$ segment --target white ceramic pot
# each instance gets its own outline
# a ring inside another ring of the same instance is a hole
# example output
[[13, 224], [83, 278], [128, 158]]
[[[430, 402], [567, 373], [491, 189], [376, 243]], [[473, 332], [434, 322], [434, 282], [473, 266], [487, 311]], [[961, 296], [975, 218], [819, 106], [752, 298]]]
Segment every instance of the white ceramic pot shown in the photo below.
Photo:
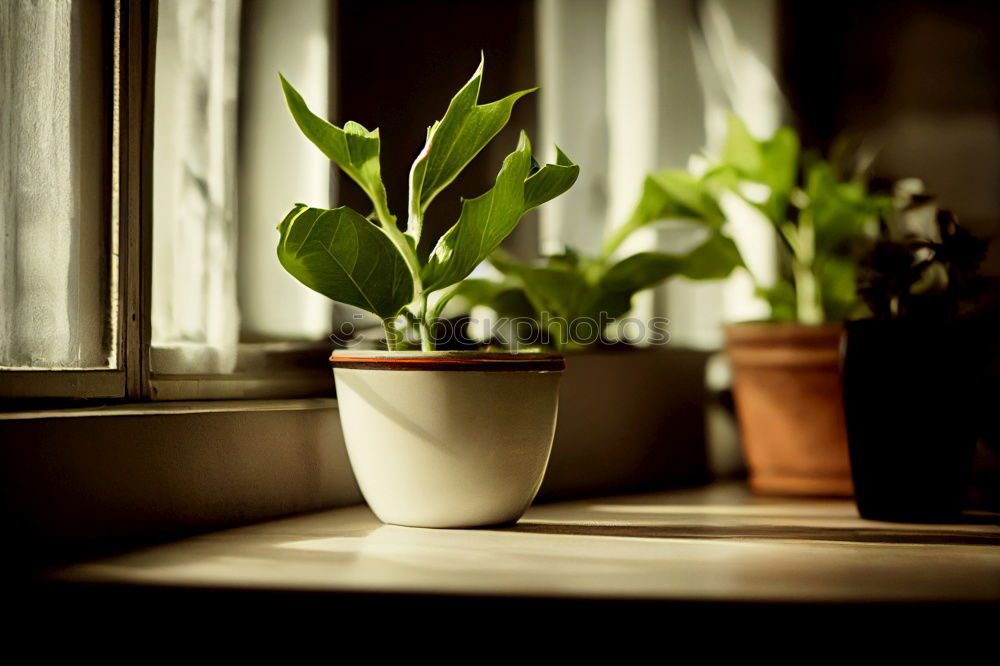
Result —
[[551, 450], [557, 414], [559, 382], [564, 365], [562, 356], [543, 354], [502, 354], [467, 352], [397, 352], [337, 350], [331, 357], [347, 450], [360, 488], [372, 511], [385, 523], [419, 527], [471, 527], [515, 522], [529, 506], [541, 484]]

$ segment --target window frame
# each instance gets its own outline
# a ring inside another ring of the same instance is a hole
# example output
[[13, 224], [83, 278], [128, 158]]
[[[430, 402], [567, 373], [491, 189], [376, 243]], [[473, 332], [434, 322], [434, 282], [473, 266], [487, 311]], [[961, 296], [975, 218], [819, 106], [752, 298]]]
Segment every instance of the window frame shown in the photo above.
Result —
[[[330, 396], [332, 383], [325, 356], [331, 342], [240, 343], [238, 370], [228, 375], [176, 375], [151, 372], [152, 190], [153, 127], [157, 12], [158, 0], [117, 0], [102, 20], [109, 20], [112, 38], [101, 47], [113, 49], [107, 110], [111, 129], [104, 157], [106, 165], [117, 172], [118, 213], [117, 314], [117, 367], [90, 369], [22, 369], [0, 370], [0, 399], [15, 409], [41, 401], [151, 401], [295, 398]], [[112, 216], [111, 196], [107, 196], [107, 220]], [[117, 167], [112, 166], [117, 151]]]
[[[143, 285], [140, 274], [145, 207], [143, 203], [143, 179], [149, 175], [140, 165], [149, 159], [143, 154], [145, 121], [150, 108], [145, 97], [148, 68], [148, 45], [155, 34], [155, 4], [144, 0], [120, 0], [101, 6], [102, 18], [109, 27], [108, 37], [99, 48], [110, 50], [106, 55], [110, 73], [105, 91], [109, 132], [101, 160], [109, 168], [106, 180], [110, 187], [117, 152], [118, 234], [118, 255], [117, 266], [112, 262], [107, 272], [117, 280], [117, 317], [110, 325], [116, 329], [117, 349], [115, 367], [86, 369], [20, 369], [0, 370], [0, 399], [17, 401], [47, 399], [115, 399], [138, 398], [142, 395], [142, 355], [136, 341], [141, 339]], [[102, 195], [106, 202], [104, 220], [109, 226], [113, 215], [113, 195], [110, 189]]]
[[[299, 341], [239, 342], [237, 352], [237, 365], [233, 372], [225, 374], [176, 374], [157, 372], [153, 369], [152, 359], [155, 354], [151, 347], [152, 238], [153, 212], [152, 199], [153, 191], [151, 178], [143, 184], [144, 237], [149, 245], [142, 257], [144, 297], [142, 344], [142, 399], [154, 401], [247, 400], [332, 397], [333, 391], [332, 375], [327, 361], [331, 348], [336, 345], [328, 339]], [[143, 173], [153, 173], [152, 137], [154, 119], [151, 111], [144, 119], [150, 138], [149, 146], [143, 145], [145, 161], [142, 166]], [[155, 73], [156, 43], [155, 38], [148, 41], [146, 48], [150, 71]], [[151, 76], [145, 93], [152, 106], [155, 77]], [[328, 37], [334, 33], [335, 24], [331, 13], [327, 25]], [[330, 188], [336, 189], [336, 172], [330, 168]], [[331, 85], [336, 76], [334, 62], [329, 62]], [[159, 0], [148, 0], [154, 6]]]

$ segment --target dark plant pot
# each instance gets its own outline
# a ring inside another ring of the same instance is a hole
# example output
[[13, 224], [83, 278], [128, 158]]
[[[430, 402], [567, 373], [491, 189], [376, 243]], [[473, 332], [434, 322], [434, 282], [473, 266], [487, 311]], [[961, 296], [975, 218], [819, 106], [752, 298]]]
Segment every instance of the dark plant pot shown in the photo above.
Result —
[[545, 500], [560, 499], [705, 483], [709, 478], [705, 430], [707, 390], [705, 384], [706, 364], [710, 353], [669, 346], [642, 349], [597, 350], [568, 353], [561, 386], [557, 429], [547, 472], [538, 497]]
[[962, 512], [975, 446], [975, 377], [973, 371], [975, 342], [954, 326], [903, 321], [861, 320], [847, 323], [842, 351], [845, 412], [856, 501], [860, 515], [867, 519], [904, 522], [953, 522]]

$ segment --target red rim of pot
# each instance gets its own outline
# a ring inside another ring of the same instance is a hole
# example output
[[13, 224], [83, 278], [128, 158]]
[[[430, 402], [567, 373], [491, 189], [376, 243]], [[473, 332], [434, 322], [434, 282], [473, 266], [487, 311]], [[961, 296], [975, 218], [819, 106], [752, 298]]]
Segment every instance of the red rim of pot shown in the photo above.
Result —
[[430, 352], [413, 351], [397, 352], [370, 350], [361, 351], [345, 350], [334, 350], [329, 359], [331, 366], [335, 369], [397, 370], [500, 372], [562, 372], [565, 368], [564, 357], [558, 354], [530, 352], [517, 353], [440, 351]]

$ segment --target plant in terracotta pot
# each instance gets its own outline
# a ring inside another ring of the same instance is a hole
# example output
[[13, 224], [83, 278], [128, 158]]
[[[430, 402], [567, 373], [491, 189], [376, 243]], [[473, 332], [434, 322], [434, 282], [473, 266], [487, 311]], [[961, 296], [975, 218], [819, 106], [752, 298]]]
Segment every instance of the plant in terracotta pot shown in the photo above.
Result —
[[[542, 480], [552, 443], [563, 358], [557, 354], [449, 352], [436, 351], [432, 330], [450, 294], [511, 233], [526, 212], [565, 192], [576, 180], [579, 168], [557, 149], [557, 162], [538, 168], [527, 137], [523, 132], [514, 151], [505, 158], [492, 189], [475, 198], [464, 200], [458, 221], [424, 252], [423, 220], [431, 203], [507, 123], [514, 103], [531, 90], [518, 92], [489, 104], [478, 104], [483, 64], [451, 101], [443, 117], [429, 126], [426, 142], [411, 167], [406, 229], [400, 229], [389, 207], [379, 165], [380, 134], [351, 121], [340, 128], [313, 114], [291, 84], [281, 78], [288, 106], [301, 131], [369, 196], [374, 210], [366, 216], [345, 206], [327, 210], [296, 204], [279, 225], [278, 259], [288, 272], [305, 285], [330, 298], [374, 314], [384, 325], [386, 351], [337, 350], [331, 358], [347, 448], [360, 488], [373, 511], [385, 523], [426, 527], [463, 527], [516, 521], [531, 502]], [[420, 350], [410, 350], [401, 329], [415, 330]]]
[[[698, 250], [684, 259], [694, 268], [724, 274], [727, 263], [747, 272], [771, 314], [766, 321], [730, 325], [726, 328], [727, 350], [734, 372], [734, 394], [751, 487], [763, 493], [829, 495], [850, 495], [851, 481], [838, 368], [838, 349], [842, 320], [857, 307], [854, 260], [858, 244], [876, 228], [889, 200], [870, 194], [862, 178], [843, 180], [830, 162], [801, 157], [797, 134], [786, 126], [764, 141], [754, 138], [737, 116], [730, 117], [725, 149], [717, 160], [702, 159], [698, 172], [670, 171], [649, 176], [635, 219], [620, 232], [668, 217], [700, 223], [723, 239], [731, 235], [738, 242], [726, 244], [726, 251], [699, 256]], [[782, 277], [767, 284], [740, 252], [738, 226], [748, 213], [772, 226], [780, 242]]]
[[[851, 482], [838, 363], [841, 321], [859, 305], [855, 282], [855, 259], [859, 243], [874, 232], [890, 200], [870, 194], [863, 179], [844, 180], [829, 162], [801, 157], [797, 134], [787, 126], [765, 141], [754, 138], [737, 116], [731, 116], [724, 150], [717, 160], [698, 155], [698, 170], [670, 170], [649, 174], [632, 216], [606, 238], [601, 256], [587, 259], [569, 250], [540, 266], [516, 262], [499, 253], [490, 258], [508, 277], [490, 290], [475, 282], [467, 285], [475, 300], [496, 299], [495, 308], [532, 312], [535, 326], [557, 350], [580, 347], [581, 337], [572, 322], [599, 322], [586, 328], [592, 333], [630, 310], [632, 294], [675, 275], [698, 279], [721, 279], [735, 269], [745, 270], [771, 311], [767, 321], [731, 325], [726, 330], [727, 350], [734, 368], [734, 391], [751, 486], [759, 492], [788, 494], [851, 495]], [[736, 227], [748, 210], [776, 230], [782, 252], [783, 277], [766, 284], [741, 254]], [[654, 224], [689, 236], [696, 231], [698, 241], [683, 240], [681, 253], [643, 252], [617, 260], [613, 259], [632, 232]], [[615, 390], [628, 398], [617, 381]], [[592, 337], [583, 343], [601, 343]]]
[[724, 196], [734, 194], [761, 213], [777, 232], [785, 276], [767, 287], [756, 281], [758, 293], [769, 303], [771, 315], [768, 321], [730, 325], [726, 328], [727, 350], [733, 368], [735, 400], [752, 489], [768, 494], [851, 495], [852, 489], [838, 369], [838, 349], [843, 319], [856, 309], [855, 258], [859, 246], [873, 232], [889, 203], [885, 197], [871, 195], [863, 178], [841, 179], [832, 163], [801, 158], [798, 138], [791, 128], [783, 128], [766, 141], [753, 138], [738, 119], [733, 116], [722, 161], [705, 175], [710, 188]]
[[896, 188], [896, 213], [884, 221], [879, 238], [860, 263], [859, 291], [872, 316], [846, 322], [843, 364], [846, 418], [856, 501], [860, 514], [865, 518], [896, 521], [941, 522], [956, 520], [962, 509], [976, 441], [975, 409], [979, 370], [985, 365], [977, 327], [966, 317], [972, 300], [983, 286], [976, 272], [987, 245], [964, 230], [949, 211], [939, 209], [933, 198], [924, 194], [919, 183], [903, 181]]

